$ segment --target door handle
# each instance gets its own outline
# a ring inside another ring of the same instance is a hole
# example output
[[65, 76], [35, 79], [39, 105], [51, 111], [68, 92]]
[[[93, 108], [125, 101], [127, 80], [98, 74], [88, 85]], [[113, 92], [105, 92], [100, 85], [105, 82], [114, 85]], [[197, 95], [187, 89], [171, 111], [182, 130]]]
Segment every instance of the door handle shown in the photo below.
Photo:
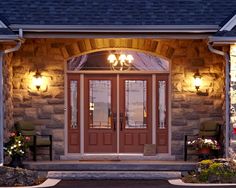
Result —
[[120, 113], [120, 131], [124, 130], [123, 129], [123, 126], [124, 114], [122, 113]]
[[116, 131], [116, 127], [117, 117], [117, 113], [113, 113], [113, 130]]

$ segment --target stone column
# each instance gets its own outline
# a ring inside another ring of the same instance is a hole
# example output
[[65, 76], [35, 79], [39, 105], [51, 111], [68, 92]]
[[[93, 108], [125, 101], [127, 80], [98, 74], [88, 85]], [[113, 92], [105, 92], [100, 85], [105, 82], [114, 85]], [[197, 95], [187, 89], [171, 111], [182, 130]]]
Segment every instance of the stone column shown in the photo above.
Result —
[[[230, 78], [231, 76], [230, 85], [230, 126], [231, 124], [229, 134], [228, 136], [227, 134], [226, 137], [229, 136], [230, 140], [230, 149], [231, 155], [235, 153], [236, 151], [236, 45], [231, 45], [230, 48]], [[235, 128], [235, 131], [232, 129]]]

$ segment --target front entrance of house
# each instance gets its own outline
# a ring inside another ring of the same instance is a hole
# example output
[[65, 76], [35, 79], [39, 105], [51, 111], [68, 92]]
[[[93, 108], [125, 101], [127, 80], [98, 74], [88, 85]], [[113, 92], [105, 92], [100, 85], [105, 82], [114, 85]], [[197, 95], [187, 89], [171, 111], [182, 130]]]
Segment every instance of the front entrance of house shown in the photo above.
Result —
[[152, 144], [159, 153], [168, 153], [168, 120], [167, 116], [168, 112], [168, 73], [164, 72], [154, 73], [156, 72], [132, 71], [101, 71], [97, 70], [93, 71], [80, 69], [79, 71], [68, 71], [67, 75], [68, 111], [68, 153], [89, 153], [93, 154], [106, 153], [130, 153], [139, 154], [144, 152], [144, 146]]
[[125, 153], [143, 153], [144, 144], [151, 144], [152, 140], [152, 126], [151, 121], [152, 117], [151, 108], [151, 98], [149, 97], [152, 91], [151, 86], [151, 75], [118, 75], [85, 75], [85, 128], [85, 144], [84, 151], [87, 153], [114, 153], [118, 152]]

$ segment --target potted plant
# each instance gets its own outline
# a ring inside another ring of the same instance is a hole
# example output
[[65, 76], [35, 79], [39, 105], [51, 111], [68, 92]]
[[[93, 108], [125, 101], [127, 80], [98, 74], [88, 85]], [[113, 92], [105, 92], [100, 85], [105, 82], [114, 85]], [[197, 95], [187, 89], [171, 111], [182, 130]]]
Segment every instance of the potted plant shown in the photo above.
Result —
[[202, 138], [197, 138], [197, 139], [190, 141], [188, 141], [188, 145], [192, 146], [194, 148], [201, 154], [209, 154], [211, 150], [219, 150], [220, 148], [219, 144], [216, 140], [212, 139]]
[[30, 137], [21, 135], [22, 134], [17, 135], [16, 132], [10, 132], [9, 135], [9, 140], [5, 145], [4, 149], [6, 152], [11, 158], [12, 159], [9, 165], [9, 166], [16, 167], [23, 167], [22, 160], [22, 159], [26, 154], [27, 150], [29, 146]]

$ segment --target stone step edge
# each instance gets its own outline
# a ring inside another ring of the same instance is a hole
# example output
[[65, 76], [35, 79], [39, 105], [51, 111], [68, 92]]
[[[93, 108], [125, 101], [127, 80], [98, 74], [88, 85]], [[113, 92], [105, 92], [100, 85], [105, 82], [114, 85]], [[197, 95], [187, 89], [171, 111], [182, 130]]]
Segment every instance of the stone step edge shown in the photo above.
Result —
[[160, 172], [150, 171], [137, 171], [133, 172], [123, 171], [50, 171], [49, 170], [47, 178], [60, 179], [104, 179], [102, 180], [109, 179], [107, 180], [116, 179], [144, 179], [148, 180], [161, 179], [174, 179], [181, 178], [181, 172], [177, 171]]
[[25, 168], [33, 170], [52, 171], [184, 171], [193, 170], [196, 166], [196, 164], [185, 164], [181, 165], [173, 164], [170, 165], [166, 164], [77, 164], [48, 164], [42, 165], [28, 164], [24, 166], [26, 167]]

